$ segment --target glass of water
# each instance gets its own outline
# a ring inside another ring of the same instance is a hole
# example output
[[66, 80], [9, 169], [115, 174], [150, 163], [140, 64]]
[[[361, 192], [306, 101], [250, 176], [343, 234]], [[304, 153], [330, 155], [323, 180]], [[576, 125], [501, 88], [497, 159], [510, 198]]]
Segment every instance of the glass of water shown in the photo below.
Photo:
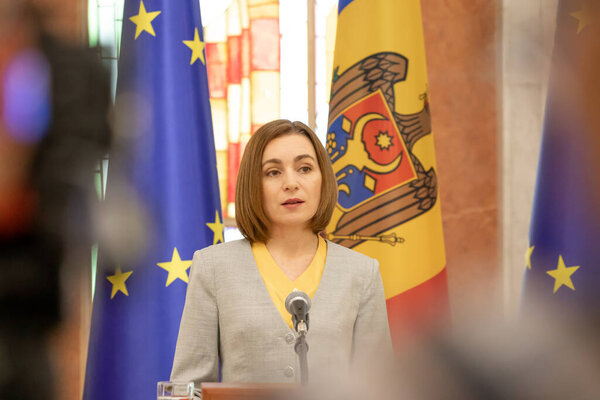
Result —
[[178, 382], [162, 381], [157, 383], [157, 400], [193, 400], [194, 388], [194, 382]]

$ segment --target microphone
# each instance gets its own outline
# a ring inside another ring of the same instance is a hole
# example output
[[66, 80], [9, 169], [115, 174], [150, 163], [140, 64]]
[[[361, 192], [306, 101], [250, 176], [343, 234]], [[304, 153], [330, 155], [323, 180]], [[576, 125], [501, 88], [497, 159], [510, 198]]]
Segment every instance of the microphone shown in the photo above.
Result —
[[308, 312], [311, 306], [311, 302], [309, 296], [301, 291], [295, 290], [286, 297], [285, 304], [286, 310], [291, 314], [295, 330], [300, 333], [306, 333], [308, 330], [309, 317]]
[[308, 313], [311, 303], [309, 296], [301, 291], [295, 290], [288, 295], [285, 301], [286, 310], [291, 314], [295, 330], [299, 334], [296, 339], [296, 343], [294, 347], [295, 352], [298, 354], [300, 366], [300, 376], [302, 385], [307, 385], [308, 381], [308, 366], [307, 359], [308, 345], [306, 342], [306, 336], [308, 329], [308, 323], [309, 317]]

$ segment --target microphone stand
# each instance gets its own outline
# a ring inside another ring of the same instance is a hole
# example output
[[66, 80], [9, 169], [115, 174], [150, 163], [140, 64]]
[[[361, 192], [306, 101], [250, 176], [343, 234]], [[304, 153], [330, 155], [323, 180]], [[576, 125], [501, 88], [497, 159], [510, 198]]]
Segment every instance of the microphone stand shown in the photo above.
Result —
[[300, 371], [301, 385], [307, 385], [308, 381], [308, 368], [307, 359], [308, 345], [306, 341], [306, 335], [308, 328], [307, 323], [302, 320], [299, 322], [296, 321], [296, 317], [294, 315], [294, 325], [298, 334], [294, 348], [299, 357]]

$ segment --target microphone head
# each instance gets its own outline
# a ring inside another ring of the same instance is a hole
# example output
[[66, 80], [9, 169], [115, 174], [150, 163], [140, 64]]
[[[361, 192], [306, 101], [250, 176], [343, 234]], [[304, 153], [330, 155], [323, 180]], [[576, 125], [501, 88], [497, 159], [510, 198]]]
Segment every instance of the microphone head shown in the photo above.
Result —
[[309, 296], [305, 293], [301, 291], [295, 290], [288, 295], [285, 301], [285, 305], [286, 309], [290, 314], [294, 314], [294, 311], [292, 309], [292, 304], [297, 304], [297, 302], [304, 303], [305, 312], [308, 312], [311, 306], [311, 301]]

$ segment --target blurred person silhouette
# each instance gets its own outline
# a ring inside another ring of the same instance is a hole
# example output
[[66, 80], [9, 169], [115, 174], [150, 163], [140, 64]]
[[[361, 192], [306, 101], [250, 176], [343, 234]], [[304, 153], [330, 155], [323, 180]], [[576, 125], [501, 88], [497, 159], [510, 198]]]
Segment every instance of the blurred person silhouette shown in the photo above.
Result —
[[475, 400], [480, 399], [492, 400], [499, 399], [525, 400], [532, 399], [576, 399], [587, 400], [597, 399], [600, 392], [600, 383], [597, 378], [600, 374], [600, 355], [597, 340], [599, 331], [597, 324], [582, 313], [571, 312], [569, 317], [553, 315], [552, 310], [538, 308], [535, 312], [524, 314], [513, 321], [474, 317], [470, 324], [457, 329], [451, 334], [432, 339], [428, 344], [405, 355], [400, 362], [394, 383], [397, 398], [409, 398], [422, 400], [445, 399]]
[[75, 248], [91, 245], [91, 204], [97, 198], [93, 186], [93, 174], [95, 167], [108, 150], [111, 139], [107, 115], [110, 103], [109, 76], [92, 51], [62, 42], [44, 32], [40, 14], [28, 1], [4, 0], [0, 4], [0, 398], [32, 399], [53, 397], [52, 378], [46, 343], [48, 334], [61, 321], [60, 284], [61, 268], [68, 253]]
[[314, 391], [285, 398], [332, 400], [376, 399], [381, 400], [539, 400], [596, 400], [600, 392], [600, 347], [598, 343], [599, 325], [585, 313], [575, 312], [556, 313], [552, 310], [542, 307], [511, 320], [472, 314], [472, 319], [452, 331], [433, 336], [404, 349], [395, 366], [383, 372], [379, 370], [371, 371], [372, 365], [366, 366], [344, 384], [315, 387]]

